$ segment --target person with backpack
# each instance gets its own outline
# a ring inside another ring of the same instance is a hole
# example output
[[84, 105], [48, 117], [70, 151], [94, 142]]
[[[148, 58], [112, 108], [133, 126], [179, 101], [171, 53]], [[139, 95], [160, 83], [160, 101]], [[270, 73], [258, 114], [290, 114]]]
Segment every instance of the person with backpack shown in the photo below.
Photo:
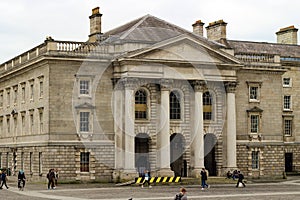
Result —
[[238, 172], [238, 179], [236, 187], [239, 187], [239, 183], [242, 183], [243, 187], [246, 187], [245, 183], [243, 182], [244, 176], [239, 170]]
[[208, 175], [207, 177], [207, 173], [205, 169], [206, 168], [202, 168], [201, 173], [200, 171], [201, 179], [202, 190], [204, 190], [205, 187], [209, 188], [210, 186], [206, 183], [207, 179]]
[[183, 188], [180, 188], [180, 192], [179, 193], [175, 195], [174, 200], [187, 200], [187, 196], [186, 192], [187, 192], [185, 188], [181, 187]]

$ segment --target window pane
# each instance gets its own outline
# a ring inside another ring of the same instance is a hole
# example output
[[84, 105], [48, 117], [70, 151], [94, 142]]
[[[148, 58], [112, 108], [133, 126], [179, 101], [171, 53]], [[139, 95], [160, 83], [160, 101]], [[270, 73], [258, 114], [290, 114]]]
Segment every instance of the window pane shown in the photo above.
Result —
[[250, 87], [250, 92], [249, 90], [250, 95], [250, 99], [254, 99], [257, 100], [258, 98], [258, 87]]
[[290, 86], [290, 78], [283, 78], [283, 85], [286, 86]]
[[292, 108], [290, 107], [291, 101], [291, 96], [284, 96], [284, 109], [290, 110], [288, 109]]
[[138, 90], [135, 94], [135, 119], [146, 119], [147, 117], [147, 96], [145, 91], [143, 90]]
[[89, 93], [89, 81], [87, 80], [81, 80], [80, 83], [80, 94], [84, 94], [88, 95]]
[[203, 119], [206, 120], [212, 120], [212, 97], [209, 92], [205, 92], [204, 94], [203, 92]]
[[252, 151], [252, 169], [259, 169], [259, 151]]
[[284, 134], [290, 136], [292, 135], [292, 120], [284, 120]]
[[258, 124], [259, 126], [258, 116], [256, 115], [251, 115], [251, 133], [258, 133]]
[[80, 112], [80, 131], [83, 132], [88, 132], [89, 130], [89, 112]]
[[180, 119], [181, 117], [180, 99], [180, 95], [179, 93], [174, 91], [170, 93], [170, 119]]
[[83, 172], [89, 172], [89, 159], [90, 153], [88, 152], [81, 152], [80, 155], [80, 171]]

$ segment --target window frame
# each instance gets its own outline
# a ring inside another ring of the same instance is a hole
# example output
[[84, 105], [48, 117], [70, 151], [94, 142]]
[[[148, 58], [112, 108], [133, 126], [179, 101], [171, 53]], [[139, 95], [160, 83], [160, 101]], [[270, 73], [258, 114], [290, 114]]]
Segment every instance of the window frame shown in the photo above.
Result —
[[[292, 87], [292, 79], [289, 77], [283, 77], [282, 82], [283, 87], [286, 88]], [[290, 80], [288, 82], [290, 83], [286, 84], [285, 83], [285, 79], [286, 79]]]
[[258, 150], [252, 150], [251, 153], [251, 166], [252, 170], [259, 170], [260, 168], [260, 151]]
[[[248, 90], [248, 101], [251, 102], [256, 102], [254, 103], [260, 102], [260, 91], [261, 93], [260, 89], [261, 91], [262, 82], [255, 82], [247, 81], [246, 84], [247, 82]], [[253, 90], [251, 89], [253, 88], [257, 88], [256, 91], [256, 97], [254, 98], [252, 98], [252, 94], [251, 94]]]
[[80, 152], [80, 172], [90, 172], [90, 162], [91, 158], [90, 160], [91, 153], [89, 152]]
[[[177, 90], [171, 90], [169, 96], [169, 105], [170, 113], [169, 119], [174, 121], [178, 120], [182, 120], [182, 106], [180, 105], [184, 105], [182, 103], [182, 98], [183, 96], [181, 92]], [[176, 101], [173, 101], [174, 100]]]
[[[144, 88], [140, 88], [134, 92], [134, 114], [135, 120], [148, 120], [149, 118], [149, 105], [148, 105], [150, 101], [149, 96], [149, 91]], [[137, 95], [138, 92], [142, 93], [145, 95], [142, 97]]]
[[[286, 111], [292, 110], [292, 96], [290, 95], [284, 95], [283, 100], [283, 110]], [[286, 99], [287, 97], [288, 99]], [[288, 100], [288, 102], [286, 101]]]

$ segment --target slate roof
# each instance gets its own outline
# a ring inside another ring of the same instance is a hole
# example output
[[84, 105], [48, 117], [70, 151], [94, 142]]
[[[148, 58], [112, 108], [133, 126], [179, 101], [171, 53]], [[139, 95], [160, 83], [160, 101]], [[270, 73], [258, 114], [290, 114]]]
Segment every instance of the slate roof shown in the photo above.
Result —
[[277, 43], [256, 42], [247, 41], [243, 41], [227, 40], [227, 44], [232, 48], [234, 49], [236, 54], [241, 53], [249, 53], [266, 54], [270, 54], [279, 55], [283, 57], [296, 57], [300, 58], [300, 46], [298, 45], [281, 44]]
[[153, 44], [168, 39], [176, 37], [180, 35], [185, 34], [190, 35], [207, 43], [213, 46], [219, 47], [224, 45], [220, 44], [213, 41], [210, 41], [203, 37], [195, 34], [191, 32], [180, 27], [158, 18], [150, 15], [146, 15], [142, 17], [132, 21], [114, 29], [104, 33], [104, 38], [110, 38], [110, 40], [120, 41], [120, 40], [128, 42], [144, 42]]

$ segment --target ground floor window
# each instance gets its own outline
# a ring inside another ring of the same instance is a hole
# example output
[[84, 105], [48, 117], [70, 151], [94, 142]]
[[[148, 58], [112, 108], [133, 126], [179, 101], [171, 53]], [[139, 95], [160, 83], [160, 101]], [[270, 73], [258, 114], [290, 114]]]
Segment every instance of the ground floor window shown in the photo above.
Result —
[[88, 152], [81, 152], [80, 155], [80, 171], [83, 172], [89, 172], [89, 167], [90, 157], [90, 153]]
[[259, 169], [259, 151], [252, 151], [252, 169]]

